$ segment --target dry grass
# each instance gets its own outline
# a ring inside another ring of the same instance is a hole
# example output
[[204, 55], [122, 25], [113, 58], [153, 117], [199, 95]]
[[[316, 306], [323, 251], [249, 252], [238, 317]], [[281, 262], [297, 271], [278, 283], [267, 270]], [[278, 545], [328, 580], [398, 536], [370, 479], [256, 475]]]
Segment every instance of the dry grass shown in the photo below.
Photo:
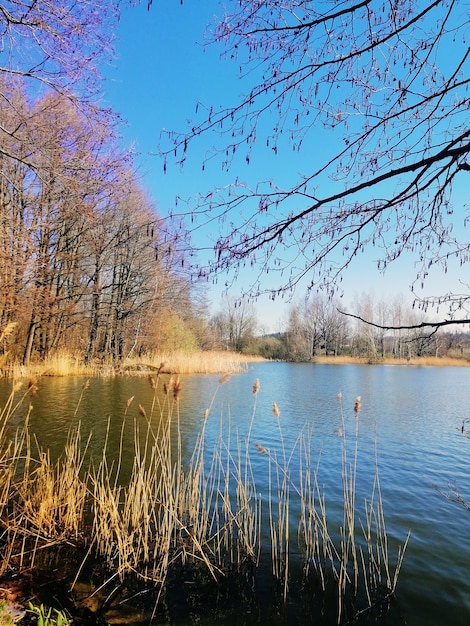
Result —
[[163, 362], [161, 371], [167, 373], [185, 375], [194, 373], [203, 374], [238, 373], [246, 370], [250, 363], [259, 362], [265, 360], [260, 357], [254, 357], [233, 352], [221, 351], [202, 351], [200, 352], [188, 352], [156, 353], [137, 359], [127, 359], [123, 365], [124, 371], [137, 372], [140, 370], [157, 370]]
[[[81, 445], [79, 429], [70, 435], [61, 458], [53, 464], [48, 453], [31, 440], [26, 422], [13, 439], [6, 435], [6, 424], [20, 404], [13, 392], [0, 417], [0, 573], [14, 567], [32, 567], [38, 550], [53, 545], [87, 546], [87, 559], [98, 559], [106, 575], [98, 589], [116, 589], [130, 578], [155, 587], [157, 605], [170, 573], [198, 570], [217, 583], [228, 574], [253, 572], [267, 558], [284, 599], [288, 601], [292, 559], [302, 559], [305, 579], [319, 580], [324, 591], [332, 584], [336, 586], [338, 624], [346, 612], [357, 611], [357, 598], [367, 598], [361, 612], [394, 593], [407, 540], [393, 560], [390, 553], [377, 471], [371, 488], [371, 495], [362, 508], [356, 503], [357, 428], [348, 444], [344, 418], [339, 433], [342, 443], [343, 519], [339, 527], [330, 528], [327, 512], [327, 498], [318, 485], [319, 459], [312, 459], [311, 433], [302, 431], [291, 450], [286, 449], [282, 429], [282, 413], [276, 403], [273, 407], [273, 427], [278, 429], [278, 442], [273, 450], [251, 440], [260, 383], [257, 379], [252, 386], [253, 406], [248, 431], [243, 438], [221, 419], [219, 437], [208, 451], [206, 430], [214, 398], [228, 376], [220, 379], [189, 458], [183, 454], [183, 439], [179, 422], [179, 395], [183, 382], [176, 375], [160, 389], [161, 366], [148, 381], [155, 394], [149, 408], [139, 406], [145, 433], [135, 425], [134, 462], [129, 480], [122, 482], [121, 471], [124, 425], [121, 432], [121, 451], [110, 460], [107, 441], [97, 466], [84, 467], [87, 444]], [[266, 460], [263, 475], [264, 501], [260, 494], [252, 461], [253, 452]], [[262, 527], [269, 528], [270, 548], [262, 549]], [[91, 512], [91, 520], [85, 523], [86, 511]]]
[[[91, 377], [125, 375], [139, 375], [160, 370], [165, 373], [186, 375], [194, 373], [203, 374], [210, 374], [235, 373], [246, 371], [250, 363], [263, 361], [262, 357], [254, 357], [226, 351], [220, 352], [214, 351], [186, 353], [187, 352], [157, 353], [138, 358], [127, 359], [121, 366], [116, 367], [111, 364], [97, 362], [85, 366], [81, 355], [70, 354], [66, 351], [61, 351], [40, 362], [32, 363], [26, 366], [18, 363], [8, 363], [5, 355], [4, 364], [0, 357], [0, 372], [5, 376], [15, 380], [45, 376], [82, 376]], [[163, 368], [159, 367], [163, 362]]]
[[345, 355], [339, 356], [315, 356], [313, 362], [317, 363], [332, 364], [361, 364], [394, 365], [423, 366], [433, 366], [437, 367], [452, 366], [470, 366], [470, 360], [458, 357], [436, 357], [430, 356], [407, 359], [401, 359], [390, 357], [380, 358], [374, 361], [372, 361], [366, 357], [354, 357]]
[[35, 362], [25, 365], [16, 362], [10, 363], [3, 368], [3, 374], [8, 377], [16, 380], [28, 378], [38, 378], [42, 376], [52, 376], [56, 377], [86, 375], [90, 376], [99, 375], [99, 369], [91, 366], [85, 367], [83, 364], [80, 356], [72, 354], [66, 351], [60, 351], [42, 361]]

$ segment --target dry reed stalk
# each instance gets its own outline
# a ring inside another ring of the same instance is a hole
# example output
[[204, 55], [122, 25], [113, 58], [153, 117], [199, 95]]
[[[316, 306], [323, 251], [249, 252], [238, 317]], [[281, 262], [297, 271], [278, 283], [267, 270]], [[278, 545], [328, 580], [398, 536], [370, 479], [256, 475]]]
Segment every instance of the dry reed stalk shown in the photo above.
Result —
[[246, 371], [249, 363], [265, 360], [259, 357], [223, 351], [216, 351], [184, 352], [178, 352], [152, 353], [139, 358], [128, 358], [123, 365], [127, 372], [138, 372], [158, 371], [162, 373], [167, 373], [184, 375], [196, 373], [205, 374], [236, 373], [241, 373]]
[[74, 417], [77, 415], [84, 393], [89, 387], [90, 381], [90, 379], [88, 379], [82, 384], [81, 393], [74, 412]]
[[[356, 597], [360, 588], [364, 588], [370, 607], [385, 586], [387, 596], [394, 592], [407, 543], [407, 537], [404, 546], [399, 548], [395, 569], [391, 568], [382, 502], [377, 475], [372, 488], [372, 499], [366, 511], [367, 530], [362, 529], [367, 548], [367, 557], [357, 537], [356, 484], [357, 477], [358, 433], [357, 410], [353, 457], [349, 462], [347, 450], [346, 430], [341, 407], [342, 427], [339, 431], [342, 438], [343, 523], [340, 529], [340, 544], [336, 547], [328, 530], [325, 497], [320, 491], [318, 480], [319, 458], [315, 469], [311, 469], [310, 442], [301, 434], [294, 447], [298, 445], [300, 474], [298, 486], [293, 483], [288, 472], [293, 452], [287, 457], [280, 429], [280, 461], [277, 456], [258, 444], [257, 451], [266, 452], [269, 460], [268, 477], [269, 518], [272, 554], [271, 558], [273, 575], [284, 585], [284, 597], [288, 592], [289, 550], [289, 532], [288, 527], [290, 490], [298, 496], [300, 503], [300, 517], [298, 529], [299, 542], [305, 549], [305, 571], [307, 575], [312, 565], [319, 576], [324, 590], [330, 573], [336, 581], [338, 593], [337, 618], [341, 621], [347, 597]], [[377, 492], [377, 503], [373, 500]], [[370, 532], [373, 525], [374, 533]]]
[[[325, 552], [326, 546], [330, 546], [330, 539], [326, 532], [326, 519], [324, 494], [320, 494], [320, 490], [318, 482], [318, 471], [321, 454], [318, 457], [316, 466], [312, 469], [311, 450], [311, 432], [307, 437], [301, 436], [299, 442], [299, 482], [300, 516], [298, 533], [300, 546], [301, 544], [305, 551], [304, 573], [307, 578], [312, 566], [320, 578], [322, 587], [325, 591], [325, 574], [326, 564], [331, 558], [331, 552]], [[321, 516], [317, 513], [318, 508], [321, 512]], [[318, 498], [318, 506], [316, 503]]]
[[64, 458], [53, 464], [48, 452], [37, 448], [38, 458], [34, 462], [30, 453], [31, 446], [28, 441], [27, 446], [29, 459], [25, 466], [23, 477], [17, 488], [17, 496], [15, 502], [15, 523], [25, 535], [29, 534], [45, 540], [58, 542], [77, 538], [82, 527], [84, 506], [87, 486], [80, 476], [84, 457], [80, 449], [80, 436], [78, 431], [70, 434], [64, 452]]
[[0, 342], [5, 341], [8, 337], [12, 335], [17, 325], [17, 322], [10, 322], [6, 324], [6, 326], [1, 330], [0, 335]]
[[[292, 483], [289, 467], [291, 458], [287, 458], [283, 434], [280, 419], [277, 423], [279, 434], [281, 456], [282, 460], [278, 462], [276, 451], [272, 454], [268, 452], [269, 462], [270, 499], [269, 512], [269, 520], [272, 548], [272, 566], [273, 576], [283, 585], [283, 599], [287, 601], [289, 577], [289, 557], [290, 533], [289, 520], [290, 490]], [[273, 412], [276, 418], [280, 417], [280, 412], [276, 403], [273, 403]], [[272, 503], [273, 493], [277, 506], [276, 511]], [[274, 480], [274, 490], [271, 485], [271, 480]]]
[[[254, 405], [245, 439], [231, 434], [230, 415], [228, 432], [224, 435], [221, 421], [219, 438], [208, 459], [206, 449], [206, 417], [188, 463], [184, 459], [177, 398], [181, 385], [174, 379], [169, 381], [163, 401], [152, 405], [149, 416], [143, 408], [134, 425], [134, 463], [127, 485], [120, 486], [119, 479], [123, 451], [124, 421], [121, 431], [119, 458], [110, 465], [108, 459], [109, 420], [101, 462], [82, 479], [84, 471], [79, 431], [70, 435], [62, 460], [53, 465], [47, 452], [39, 449], [33, 456], [31, 441], [26, 428], [7, 445], [0, 435], [0, 475], [6, 477], [0, 492], [0, 514], [4, 509], [14, 488], [16, 495], [13, 524], [3, 532], [8, 536], [7, 549], [2, 551], [0, 569], [4, 571], [13, 555], [12, 543], [21, 540], [20, 563], [34, 563], [35, 552], [43, 545], [77, 536], [83, 527], [83, 513], [87, 486], [93, 514], [90, 546], [109, 568], [110, 576], [104, 584], [130, 576], [154, 582], [161, 594], [170, 571], [181, 567], [201, 565], [216, 582], [226, 570], [260, 564], [262, 513], [250, 454], [259, 383], [253, 385]], [[365, 523], [358, 523], [356, 497], [358, 438], [357, 410], [354, 451], [350, 461], [342, 408], [342, 442], [343, 522], [339, 531], [340, 543], [336, 547], [328, 530], [325, 493], [321, 491], [318, 478], [320, 458], [312, 464], [312, 432], [301, 432], [288, 455], [283, 436], [279, 409], [274, 402], [273, 407], [279, 430], [278, 450], [254, 444], [267, 460], [268, 519], [271, 541], [271, 565], [273, 574], [282, 587], [285, 602], [289, 591], [292, 504], [299, 507], [298, 542], [305, 554], [304, 571], [306, 576], [314, 570], [325, 590], [331, 577], [335, 580], [338, 592], [338, 622], [343, 618], [347, 597], [358, 595], [362, 586], [370, 608], [385, 586], [387, 595], [395, 591], [407, 541], [399, 551], [396, 566], [391, 567], [380, 485], [377, 469], [370, 500], [365, 503]], [[5, 433], [5, 420], [18, 406], [13, 393], [1, 415], [0, 434]], [[298, 458], [299, 482], [291, 476], [291, 466]], [[157, 392], [158, 376], [150, 385]], [[160, 410], [160, 417], [153, 415], [156, 405]], [[357, 535], [359, 525], [362, 529], [362, 539]], [[141, 435], [142, 417], [146, 428]]]

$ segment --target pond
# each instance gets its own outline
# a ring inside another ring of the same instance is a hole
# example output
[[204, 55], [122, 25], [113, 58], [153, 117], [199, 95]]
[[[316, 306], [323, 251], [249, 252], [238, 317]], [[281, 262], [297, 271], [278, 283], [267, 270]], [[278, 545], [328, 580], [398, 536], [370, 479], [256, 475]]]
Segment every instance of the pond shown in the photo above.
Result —
[[[327, 502], [330, 529], [343, 523], [342, 493], [342, 435], [346, 434], [350, 458], [357, 444], [356, 506], [363, 521], [363, 500], [369, 498], [377, 467], [392, 563], [396, 558], [396, 550], [411, 531], [393, 603], [382, 623], [419, 626], [466, 625], [470, 622], [470, 511], [444, 497], [450, 483], [457, 485], [461, 496], [470, 503], [470, 440], [462, 430], [463, 421], [470, 417], [470, 368], [432, 367], [262, 363], [220, 385], [218, 376], [182, 376], [178, 411], [183, 453], [189, 455], [204, 425], [205, 446], [208, 450], [220, 440], [220, 433], [231, 431], [243, 440], [250, 429], [252, 468], [260, 495], [266, 501], [267, 461], [261, 449], [281, 456], [296, 448], [300, 432], [307, 432], [315, 465], [318, 461], [318, 482]], [[121, 445], [129, 473], [134, 453], [134, 421], [144, 427], [156, 398], [147, 378], [93, 379], [85, 390], [82, 379], [41, 378], [36, 396], [26, 401], [33, 404], [30, 427], [41, 445], [50, 449], [53, 456], [61, 454], [68, 432], [80, 423], [83, 442], [91, 431], [89, 453], [99, 459], [106, 439], [109, 447]], [[325, 616], [321, 622], [298, 591], [294, 569], [289, 600], [285, 607], [273, 606], [267, 583], [260, 582], [259, 601], [255, 607], [238, 596], [235, 605], [213, 613], [210, 607], [217, 605], [216, 593], [197, 607], [175, 609], [164, 624], [217, 624], [336, 623]], [[0, 399], [2, 406], [10, 391], [12, 382], [1, 380]], [[295, 505], [290, 511], [290, 525], [297, 525]], [[261, 383], [256, 397], [251, 390], [256, 379]], [[356, 397], [361, 396], [360, 412], [354, 412]], [[353, 623], [378, 623], [359, 617]], [[280, 416], [273, 415], [273, 401], [278, 405]]]

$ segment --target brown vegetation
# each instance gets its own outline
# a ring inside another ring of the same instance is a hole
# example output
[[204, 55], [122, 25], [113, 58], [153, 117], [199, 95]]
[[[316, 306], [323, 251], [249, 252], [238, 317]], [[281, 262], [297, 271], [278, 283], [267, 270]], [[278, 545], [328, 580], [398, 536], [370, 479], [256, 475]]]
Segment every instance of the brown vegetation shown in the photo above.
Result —
[[203, 351], [185, 352], [177, 351], [162, 353], [154, 353], [140, 357], [126, 359], [121, 366], [115, 366], [111, 363], [93, 363], [85, 365], [81, 359], [64, 350], [50, 356], [43, 361], [32, 363], [26, 365], [14, 363], [0, 367], [1, 374], [14, 380], [35, 378], [42, 376], [84, 376], [88, 377], [124, 375], [128, 376], [141, 375], [159, 371], [163, 373], [178, 374], [189, 374], [193, 373], [204, 374], [235, 373], [245, 371], [249, 363], [263, 361], [261, 357], [253, 356], [226, 351]]
[[[28, 417], [12, 439], [7, 433], [10, 419], [18, 411], [29, 390], [19, 395], [20, 387], [16, 385], [1, 414], [0, 447], [0, 575], [35, 568], [43, 553], [52, 549], [83, 555], [74, 572], [66, 574], [72, 588], [79, 585], [80, 573], [91, 561], [100, 564], [95, 572], [93, 597], [104, 589], [106, 598], [124, 593], [127, 586], [152, 588], [156, 611], [173, 576], [191, 581], [196, 574], [218, 585], [230, 575], [256, 577], [256, 570], [268, 559], [283, 600], [288, 600], [291, 565], [301, 555], [305, 581], [316, 581], [320, 595], [336, 587], [338, 623], [344, 616], [353, 617], [357, 610], [368, 610], [395, 592], [407, 538], [392, 565], [377, 471], [362, 513], [355, 500], [357, 449], [357, 418], [351, 459], [340, 398], [342, 454], [343, 519], [339, 528], [332, 526], [327, 517], [327, 498], [318, 481], [319, 463], [311, 457], [310, 432], [301, 432], [292, 449], [286, 449], [282, 431], [281, 410], [274, 404], [273, 429], [279, 429], [278, 445], [270, 448], [250, 440], [260, 381], [253, 382], [253, 412], [246, 437], [222, 433], [213, 450], [207, 453], [205, 432], [211, 406], [205, 411], [203, 425], [188, 459], [183, 453], [178, 400], [182, 382], [175, 376], [161, 389], [159, 373], [148, 379], [155, 396], [150, 408], [139, 410], [146, 423], [144, 434], [135, 429], [134, 461], [130, 477], [123, 482], [120, 453], [112, 460], [106, 441], [100, 462], [86, 466], [87, 442], [82, 442], [79, 428], [70, 434], [61, 458], [53, 463], [47, 450], [39, 448], [28, 432]], [[252, 452], [264, 455], [268, 491], [261, 496], [253, 465]], [[262, 545], [262, 527], [270, 528], [270, 555]], [[292, 506], [296, 511], [296, 523], [290, 513]], [[227, 382], [226, 375], [219, 380], [219, 386]]]
[[338, 356], [315, 356], [312, 361], [316, 363], [337, 364], [366, 364], [383, 365], [434, 366], [438, 367], [449, 366], [470, 366], [470, 360], [462, 357], [435, 357], [431, 356], [415, 357], [409, 359], [390, 357], [378, 358], [375, 360], [365, 357], [356, 357], [344, 355]]

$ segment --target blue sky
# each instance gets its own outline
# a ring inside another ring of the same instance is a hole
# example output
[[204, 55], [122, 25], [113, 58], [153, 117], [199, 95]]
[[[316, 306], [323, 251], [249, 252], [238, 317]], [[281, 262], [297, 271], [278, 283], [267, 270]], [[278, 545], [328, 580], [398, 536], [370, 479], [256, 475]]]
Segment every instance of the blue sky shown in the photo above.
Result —
[[[211, 145], [210, 136], [192, 147], [183, 171], [170, 164], [165, 175], [162, 162], [156, 154], [162, 129], [185, 131], [188, 120], [195, 118], [195, 108], [198, 101], [216, 106], [233, 103], [245, 88], [237, 78], [238, 65], [218, 60], [221, 50], [202, 46], [204, 29], [221, 10], [217, 0], [185, 0], [182, 6], [178, 0], [154, 1], [148, 12], [146, 2], [123, 10], [115, 44], [116, 54], [114, 66], [105, 68], [104, 102], [123, 116], [127, 123], [122, 132], [126, 144], [132, 143], [140, 155], [137, 161], [142, 179], [162, 217], [174, 209], [176, 196], [189, 199], [195, 198], [197, 194], [228, 183], [236, 173], [222, 174], [219, 162], [211, 162], [202, 173], [201, 162]], [[400, 259], [389, 268], [385, 276], [376, 271], [374, 261], [378, 251], [369, 250], [355, 262], [345, 275], [343, 282], [345, 307], [351, 310], [354, 300], [363, 292], [375, 294], [378, 300], [402, 294], [410, 300], [409, 289], [416, 273], [411, 257]], [[286, 318], [289, 303], [278, 300], [274, 303], [262, 298], [257, 305], [260, 324], [272, 331], [278, 330]], [[249, 177], [265, 177], [267, 169], [271, 178], [283, 177], [288, 170], [299, 166], [290, 157], [288, 161], [266, 155], [263, 164], [250, 164]], [[425, 293], [443, 293], [449, 288], [449, 276], [438, 276], [428, 281]], [[216, 234], [208, 228], [194, 234], [197, 247], [211, 248]], [[209, 296], [215, 311], [219, 308], [224, 282], [210, 286]], [[242, 290], [243, 280], [230, 290], [235, 297]], [[244, 278], [246, 283], [253, 278], [248, 271]], [[293, 299], [299, 299], [304, 295], [300, 289]], [[456, 275], [455, 284], [457, 290], [459, 281]]]

